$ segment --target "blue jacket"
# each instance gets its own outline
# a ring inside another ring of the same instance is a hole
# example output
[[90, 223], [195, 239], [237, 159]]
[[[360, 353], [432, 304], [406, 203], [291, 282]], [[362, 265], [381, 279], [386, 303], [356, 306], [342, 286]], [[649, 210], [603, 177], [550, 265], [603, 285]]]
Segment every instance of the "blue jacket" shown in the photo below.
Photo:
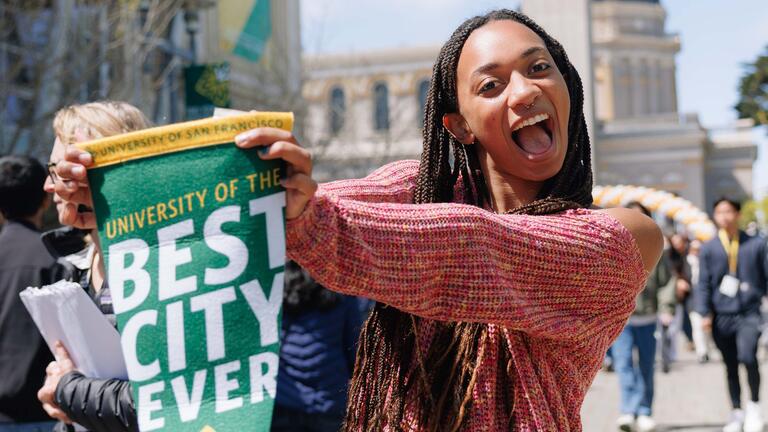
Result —
[[759, 313], [761, 301], [768, 288], [768, 248], [765, 237], [752, 237], [740, 231], [737, 270], [736, 277], [742, 282], [736, 297], [728, 297], [718, 290], [723, 277], [729, 272], [729, 267], [727, 254], [718, 236], [702, 245], [700, 256], [700, 277], [694, 292], [694, 301], [697, 312], [705, 316], [711, 314], [736, 314]]
[[277, 384], [276, 404], [288, 408], [310, 414], [325, 414], [337, 416], [343, 416], [345, 412], [348, 383], [354, 367], [357, 341], [362, 324], [367, 316], [369, 301], [342, 295], [340, 300], [332, 309], [294, 314], [283, 313], [282, 326], [283, 333]]

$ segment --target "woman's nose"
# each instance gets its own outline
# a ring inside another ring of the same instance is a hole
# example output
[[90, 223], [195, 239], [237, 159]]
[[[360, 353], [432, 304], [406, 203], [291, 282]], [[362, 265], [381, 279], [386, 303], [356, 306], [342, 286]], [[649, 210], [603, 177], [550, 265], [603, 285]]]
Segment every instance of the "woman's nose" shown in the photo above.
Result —
[[43, 186], [44, 191], [48, 193], [54, 193], [55, 186], [52, 181], [50, 176], [47, 176]]
[[508, 87], [509, 92], [508, 99], [508, 105], [510, 109], [518, 109], [524, 107], [531, 107], [535, 101], [542, 92], [540, 88], [530, 80], [528, 78], [515, 74], [513, 74]]

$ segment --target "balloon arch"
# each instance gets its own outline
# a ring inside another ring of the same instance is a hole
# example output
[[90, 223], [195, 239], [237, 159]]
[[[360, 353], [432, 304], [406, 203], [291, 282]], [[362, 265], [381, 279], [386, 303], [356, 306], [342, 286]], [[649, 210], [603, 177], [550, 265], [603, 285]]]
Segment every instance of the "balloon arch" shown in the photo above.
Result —
[[711, 239], [716, 234], [716, 228], [706, 213], [695, 206], [690, 202], [671, 193], [646, 187], [621, 185], [617, 186], [595, 186], [592, 193], [595, 205], [602, 207], [612, 207], [623, 206], [634, 200], [642, 204], [654, 213], [661, 214], [684, 226], [690, 237], [703, 241]]

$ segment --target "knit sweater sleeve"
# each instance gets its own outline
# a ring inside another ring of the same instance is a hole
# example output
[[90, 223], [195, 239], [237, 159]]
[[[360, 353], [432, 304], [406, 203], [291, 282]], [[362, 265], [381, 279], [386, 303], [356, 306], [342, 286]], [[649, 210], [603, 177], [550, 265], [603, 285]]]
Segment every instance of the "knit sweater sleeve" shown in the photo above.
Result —
[[551, 216], [500, 215], [472, 206], [457, 204], [401, 204], [364, 202], [340, 198], [321, 189], [310, 202], [302, 215], [287, 223], [287, 254], [310, 272], [322, 285], [339, 292], [371, 298], [415, 315], [438, 320], [496, 323], [537, 336], [572, 339], [581, 337], [610, 322], [625, 320], [633, 310], [635, 296], [644, 285], [646, 276], [641, 255], [632, 235], [615, 219], [602, 212], [577, 210]]
[[320, 189], [323, 193], [343, 199], [350, 199], [367, 202], [390, 203], [411, 203], [416, 185], [416, 178], [418, 174], [419, 162], [415, 160], [403, 160], [390, 163], [376, 170], [363, 179], [341, 180], [321, 184]]

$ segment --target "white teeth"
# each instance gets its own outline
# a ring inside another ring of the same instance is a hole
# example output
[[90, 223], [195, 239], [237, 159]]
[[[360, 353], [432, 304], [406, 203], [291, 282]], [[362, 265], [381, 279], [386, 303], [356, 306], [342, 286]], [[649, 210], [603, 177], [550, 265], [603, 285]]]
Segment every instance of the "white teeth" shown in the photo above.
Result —
[[540, 122], [548, 119], [549, 115], [545, 113], [534, 116], [534, 117], [527, 119], [519, 124], [515, 128], [512, 132], [516, 131], [524, 127], [526, 127]]

